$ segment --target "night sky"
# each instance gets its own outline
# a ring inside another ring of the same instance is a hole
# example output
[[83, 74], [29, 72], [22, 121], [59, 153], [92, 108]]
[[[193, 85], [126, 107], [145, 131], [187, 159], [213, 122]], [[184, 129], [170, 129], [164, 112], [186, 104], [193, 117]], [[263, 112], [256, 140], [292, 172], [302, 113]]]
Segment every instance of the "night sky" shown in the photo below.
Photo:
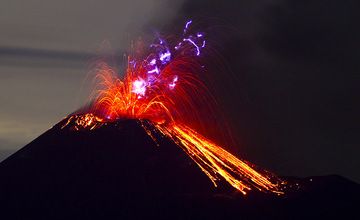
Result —
[[360, 68], [360, 35], [359, 24], [360, 18], [358, 1], [312, 1], [307, 3], [287, 0], [239, 1], [138, 1], [87, 1], [83, 0], [61, 1], [29, 1], [7, 0], [1, 2], [0, 13], [0, 160], [19, 149], [85, 103], [89, 94], [88, 77], [92, 62], [98, 55], [112, 53], [120, 57], [129, 45], [130, 40], [155, 30], [173, 30], [180, 27], [187, 18], [192, 18], [195, 24], [205, 31], [209, 40], [209, 72], [214, 77], [210, 87], [214, 89], [239, 145], [232, 148], [233, 152], [248, 160], [280, 175], [302, 176], [338, 174], [360, 182], [360, 142], [359, 138], [360, 112], [359, 96]]

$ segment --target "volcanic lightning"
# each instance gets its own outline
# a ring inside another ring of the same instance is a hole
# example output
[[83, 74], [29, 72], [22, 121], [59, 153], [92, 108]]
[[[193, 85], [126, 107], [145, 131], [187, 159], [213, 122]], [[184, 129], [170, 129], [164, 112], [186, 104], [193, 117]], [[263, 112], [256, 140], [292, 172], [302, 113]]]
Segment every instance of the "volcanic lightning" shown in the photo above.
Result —
[[143, 126], [147, 133], [155, 140], [153, 133], [156, 132], [171, 140], [179, 146], [197, 165], [209, 178], [216, 187], [222, 179], [245, 195], [251, 188], [266, 192], [271, 192], [279, 195], [283, 193], [282, 187], [285, 183], [274, 175], [264, 171], [257, 171], [254, 166], [247, 162], [242, 161], [208, 138], [195, 131], [190, 125], [201, 124], [205, 115], [210, 115], [207, 121], [211, 121], [211, 114], [215, 112], [210, 103], [214, 103], [213, 99], [201, 78], [201, 74], [203, 67], [198, 60], [206, 44], [203, 32], [191, 33], [192, 20], [185, 24], [181, 38], [172, 44], [163, 38], [159, 37], [149, 47], [141, 50], [149, 51], [146, 57], [139, 57], [135, 55], [128, 56], [128, 64], [124, 76], [120, 77], [113, 68], [103, 62], [98, 64], [96, 79], [97, 84], [90, 108], [86, 114], [70, 116], [63, 128], [73, 121], [75, 130], [84, 129], [96, 129], [106, 122], [125, 118], [129, 118], [148, 121], [152, 126]]

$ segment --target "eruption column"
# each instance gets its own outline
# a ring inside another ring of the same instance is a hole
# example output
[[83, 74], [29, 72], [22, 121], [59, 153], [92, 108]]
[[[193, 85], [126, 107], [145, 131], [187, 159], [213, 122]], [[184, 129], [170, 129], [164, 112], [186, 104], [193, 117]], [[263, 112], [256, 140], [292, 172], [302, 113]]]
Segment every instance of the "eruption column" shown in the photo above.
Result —
[[[283, 194], [281, 187], [284, 183], [275, 176], [267, 172], [259, 172], [250, 164], [239, 159], [221, 147], [188, 126], [197, 121], [201, 124], [201, 118], [195, 115], [203, 115], [198, 107], [200, 105], [208, 115], [212, 110], [208, 105], [212, 96], [208, 94], [205, 84], [201, 81], [196, 71], [204, 67], [193, 59], [200, 56], [201, 51], [205, 46], [205, 41], [202, 33], [190, 35], [190, 25], [193, 21], [188, 21], [185, 26], [182, 38], [174, 47], [169, 47], [165, 40], [158, 38], [156, 43], [150, 45], [150, 54], [144, 59], [129, 57], [126, 73], [122, 79], [105, 63], [100, 63], [96, 78], [99, 83], [88, 114], [81, 116], [71, 116], [65, 126], [75, 119], [75, 130], [83, 128], [95, 129], [105, 122], [125, 118], [147, 120], [153, 125], [153, 129], [143, 126], [147, 133], [154, 139], [153, 130], [160, 133], [173, 141], [186, 152], [189, 157], [194, 161], [216, 186], [220, 180], [224, 180], [244, 194], [254, 188], [262, 191]], [[169, 48], [176, 48], [171, 52]]]

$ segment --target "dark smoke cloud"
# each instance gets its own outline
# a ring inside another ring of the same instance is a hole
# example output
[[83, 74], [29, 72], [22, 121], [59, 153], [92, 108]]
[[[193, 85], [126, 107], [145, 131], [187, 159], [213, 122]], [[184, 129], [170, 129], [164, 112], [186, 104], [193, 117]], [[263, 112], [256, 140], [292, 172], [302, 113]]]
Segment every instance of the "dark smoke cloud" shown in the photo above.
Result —
[[[275, 1], [225, 1], [227, 2], [188, 1], [183, 8], [182, 17], [191, 16], [207, 23], [217, 49], [228, 68], [217, 74], [218, 84], [214, 84], [220, 92], [220, 96], [241, 144], [236, 150], [246, 158], [282, 175], [321, 175], [334, 173], [346, 176], [354, 180], [360, 181], [359, 141], [358, 130], [360, 108], [358, 87], [359, 83], [360, 64], [357, 60], [360, 56], [360, 32], [358, 27], [359, 15], [357, 11], [359, 5], [358, 1], [316, 1], [306, 2], [279, 0]], [[231, 77], [225, 72], [230, 72]]]

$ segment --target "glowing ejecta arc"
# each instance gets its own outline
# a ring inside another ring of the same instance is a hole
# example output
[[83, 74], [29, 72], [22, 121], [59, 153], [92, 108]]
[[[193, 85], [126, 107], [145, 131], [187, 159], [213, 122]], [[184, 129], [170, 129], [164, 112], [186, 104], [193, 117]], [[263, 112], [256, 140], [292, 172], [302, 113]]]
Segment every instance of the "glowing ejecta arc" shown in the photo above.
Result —
[[[204, 35], [199, 33], [192, 35], [187, 34], [191, 20], [185, 24], [184, 34], [175, 48], [176, 51], [170, 50], [174, 45], [169, 46], [165, 40], [159, 39], [160, 43], [152, 44], [150, 54], [144, 59], [137, 59], [129, 57], [127, 71], [122, 78], [115, 74], [115, 71], [106, 65], [100, 66], [97, 78], [102, 86], [94, 98], [91, 115], [87, 117], [79, 119], [78, 127], [95, 128], [108, 118], [113, 121], [122, 118], [133, 118], [141, 120], [146, 119], [153, 128], [145, 128], [148, 134], [152, 132], [159, 132], [171, 140], [187, 153], [187, 154], [209, 178], [216, 186], [221, 178], [245, 195], [248, 190], [255, 189], [282, 195], [281, 180], [269, 173], [257, 171], [252, 165], [239, 159], [214, 142], [198, 133], [187, 125], [198, 122], [202, 123], [203, 119], [207, 120], [210, 118], [200, 118], [204, 115], [209, 115], [214, 109], [210, 102], [215, 102], [202, 81], [197, 74], [201, 66], [198, 61], [194, 60], [194, 47], [196, 56], [200, 56], [201, 50], [205, 45]], [[192, 119], [185, 116], [194, 114]], [[97, 119], [97, 115], [102, 117]]]

